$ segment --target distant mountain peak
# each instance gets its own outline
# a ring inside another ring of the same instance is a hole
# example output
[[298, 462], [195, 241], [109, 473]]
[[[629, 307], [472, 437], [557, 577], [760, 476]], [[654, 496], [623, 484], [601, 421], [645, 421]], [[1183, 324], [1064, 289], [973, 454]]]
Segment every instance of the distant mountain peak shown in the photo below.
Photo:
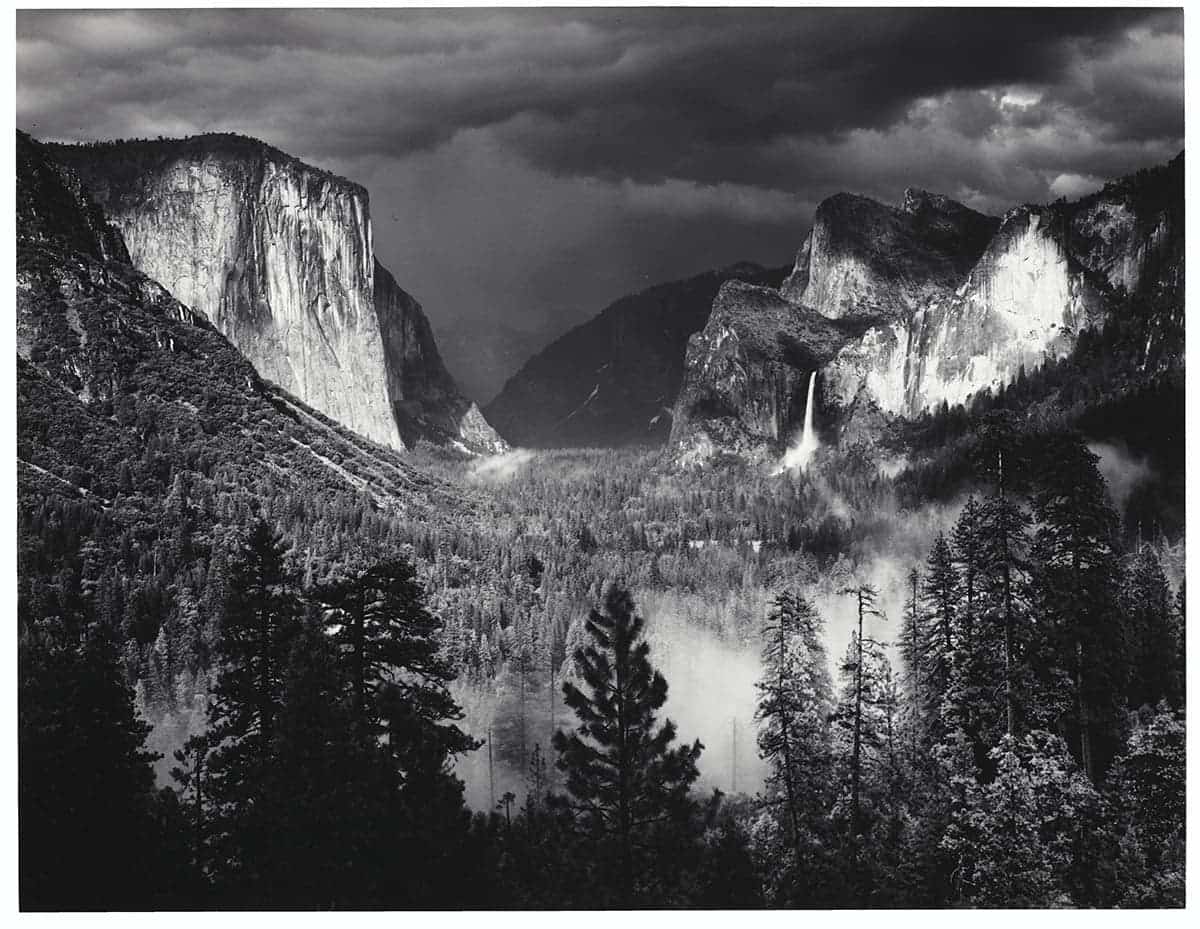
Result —
[[781, 289], [787, 300], [809, 307], [830, 318], [883, 316], [895, 319], [906, 315], [938, 293], [952, 289], [982, 253], [1000, 222], [946, 197], [910, 187], [901, 209], [867, 197], [843, 192], [821, 201], [815, 213], [813, 226], [797, 254], [793, 271]]
[[527, 361], [485, 410], [486, 416], [511, 442], [534, 447], [611, 446], [663, 442], [672, 426], [668, 408], [675, 402], [684, 373], [684, 357], [688, 338], [704, 326], [718, 291], [734, 280], [778, 286], [785, 269], [768, 270], [745, 261], [682, 280], [656, 285], [615, 301], [591, 320], [569, 331]]
[[903, 212], [914, 215], [920, 215], [928, 213], [938, 213], [949, 214], [966, 212], [981, 215], [960, 202], [945, 195], [914, 187], [908, 187], [905, 191], [903, 200], [900, 207]]

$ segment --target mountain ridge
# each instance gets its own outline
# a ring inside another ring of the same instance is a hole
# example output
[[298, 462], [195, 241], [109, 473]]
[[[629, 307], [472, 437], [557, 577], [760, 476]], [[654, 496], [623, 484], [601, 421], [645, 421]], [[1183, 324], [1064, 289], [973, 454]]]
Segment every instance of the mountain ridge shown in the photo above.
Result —
[[568, 331], [525, 362], [485, 410], [486, 418], [514, 443], [536, 447], [584, 445], [660, 444], [669, 435], [671, 411], [683, 377], [687, 338], [704, 326], [717, 292], [725, 282], [735, 279], [778, 285], [787, 269], [767, 269], [750, 262], [739, 262], [727, 267], [650, 287], [614, 301], [588, 321]]
[[[1100, 326], [1124, 299], [1152, 295], [1162, 303], [1161, 318], [1149, 320], [1148, 359], [1156, 333], [1165, 338], [1176, 331], [1183, 305], [1183, 153], [1170, 162], [1111, 182], [1079, 200], [1015, 207], [1001, 219], [983, 216], [943, 196], [909, 188], [900, 209], [846, 193], [824, 200], [779, 296], [791, 304], [799, 318], [814, 312], [830, 320], [859, 321], [860, 331], [847, 334], [828, 358], [829, 338], [804, 370], [756, 349], [747, 329], [762, 324], [748, 313], [714, 314], [706, 328], [692, 337], [688, 358], [701, 360], [687, 367], [667, 454], [675, 463], [698, 464], [724, 451], [755, 458], [779, 455], [800, 425], [797, 411], [804, 409], [807, 374], [817, 371], [817, 405], [829, 418], [914, 416], [946, 404], [964, 404], [981, 391], [999, 389], [1048, 358], [1062, 359], [1073, 347], [1080, 331]], [[779, 394], [768, 416], [746, 397], [745, 383], [768, 380]], [[719, 343], [736, 354], [714, 367], [708, 347]], [[795, 324], [780, 311], [780, 333]], [[921, 254], [906, 253], [915, 240]]]

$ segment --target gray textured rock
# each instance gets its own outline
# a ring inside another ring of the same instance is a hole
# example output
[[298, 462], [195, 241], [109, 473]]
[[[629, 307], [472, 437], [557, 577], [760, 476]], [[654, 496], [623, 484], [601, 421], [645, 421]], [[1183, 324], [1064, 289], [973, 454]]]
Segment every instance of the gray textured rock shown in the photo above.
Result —
[[1167, 165], [1107, 184], [1101, 191], [1070, 204], [1056, 204], [1066, 223], [1071, 253], [1087, 268], [1103, 276], [1111, 286], [1130, 293], [1164, 291], [1176, 298], [1181, 297], [1183, 282], [1184, 202], [1184, 158], [1182, 153]]
[[398, 286], [390, 272], [376, 261], [374, 279], [374, 301], [387, 364], [387, 384], [395, 421], [405, 442], [411, 445], [422, 439], [452, 445], [456, 443], [473, 452], [498, 453], [507, 450], [507, 445], [489, 425], [476, 405], [462, 396], [444, 365], [436, 345], [430, 325], [416, 300]]
[[909, 189], [901, 208], [894, 208], [863, 197], [842, 193], [819, 204], [811, 231], [800, 248], [792, 275], [785, 282], [780, 291], [790, 301], [809, 307], [830, 318], [873, 316], [902, 318], [955, 288], [983, 251], [999, 222], [944, 197]]
[[[152, 504], [160, 463], [186, 461], [204, 470], [215, 466], [226, 486], [252, 487], [269, 480], [276, 492], [300, 495], [362, 493], [390, 513], [424, 514], [433, 493], [443, 514], [459, 498], [405, 461], [401, 453], [368, 441], [260, 377], [248, 360], [201, 314], [179, 302], [163, 286], [132, 267], [99, 208], [37, 142], [17, 132], [17, 227], [16, 282], [18, 491], [27, 506], [48, 495], [73, 497], [109, 507], [131, 476], [120, 474], [132, 461], [142, 502], [109, 509], [116, 525], [125, 518], [145, 519], [143, 504]], [[142, 471], [137, 462], [145, 458], [156, 462]]]
[[[841, 411], [843, 420], [879, 423], [886, 414], [912, 416], [940, 405], [966, 402], [978, 391], [1011, 383], [1021, 370], [1070, 353], [1080, 330], [1103, 323], [1117, 291], [1153, 295], [1175, 323], [1183, 305], [1183, 155], [1169, 165], [1117, 181], [1078, 202], [1016, 208], [1000, 222], [940, 196], [910, 189], [899, 209], [843, 193], [821, 204], [790, 275], [773, 300], [761, 287], [753, 294], [722, 288], [707, 327], [692, 340], [669, 453], [677, 462], [694, 464], [725, 450], [751, 458], [779, 454], [794, 428], [806, 372], [819, 359], [818, 405]], [[772, 346], [772, 338], [794, 347], [789, 353]]]
[[849, 324], [832, 321], [809, 309], [791, 304], [773, 289], [730, 280], [717, 294], [707, 326], [689, 339], [685, 363], [685, 380], [675, 407], [669, 446], [672, 459], [682, 467], [700, 465], [722, 451], [757, 460], [782, 449], [802, 423], [809, 374], [827, 363], [850, 336]]
[[350, 428], [382, 444], [402, 449], [419, 439], [459, 443], [473, 451], [492, 451], [504, 442], [472, 416], [465, 429], [459, 428], [473, 405], [461, 396], [441, 361], [421, 307], [390, 280], [377, 301], [378, 266], [374, 256], [368, 196], [363, 187], [307, 165], [258, 141], [220, 134], [179, 140], [54, 147], [55, 156], [71, 164], [123, 235], [135, 266], [167, 287], [176, 298], [204, 314], [250, 360], [259, 373]]
[[846, 406], [863, 390], [886, 413], [913, 415], [946, 402], [952, 405], [966, 401], [974, 392], [1012, 382], [1022, 366], [1032, 369], [1048, 356], [1062, 356], [1071, 350], [1077, 331], [1100, 320], [1104, 311], [1103, 298], [1081, 266], [1072, 261], [1056, 229], [1052, 211], [1024, 208], [1011, 213], [974, 268], [953, 295], [935, 297], [909, 317], [869, 329], [860, 340], [846, 346], [824, 373], [828, 391], [834, 401]]

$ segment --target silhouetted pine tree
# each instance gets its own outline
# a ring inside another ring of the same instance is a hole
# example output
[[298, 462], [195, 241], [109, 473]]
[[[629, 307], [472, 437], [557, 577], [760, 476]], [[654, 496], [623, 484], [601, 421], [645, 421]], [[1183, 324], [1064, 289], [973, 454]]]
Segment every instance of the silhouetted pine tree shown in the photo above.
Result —
[[157, 828], [151, 763], [158, 757], [144, 749], [144, 741], [150, 727], [135, 715], [132, 692], [122, 677], [111, 629], [86, 623], [86, 614], [79, 616], [83, 632], [68, 632], [58, 620], [48, 619], [25, 631], [18, 650], [18, 802], [20, 857], [19, 890], [22, 910], [119, 910], [171, 905], [165, 878], [173, 862], [164, 859], [164, 838]]
[[839, 719], [845, 719], [848, 714], [851, 728], [850, 781], [850, 828], [854, 848], [858, 843], [857, 837], [861, 834], [863, 826], [861, 811], [862, 751], [864, 728], [864, 697], [870, 704], [870, 687], [874, 683], [866, 666], [865, 654], [868, 649], [877, 649], [878, 643], [864, 635], [864, 623], [867, 618], [887, 619], [877, 606], [877, 591], [867, 583], [840, 591], [855, 598], [857, 622], [857, 631], [851, 643], [852, 653], [848, 653], [842, 669], [844, 675], [849, 673], [853, 696], [852, 707], [839, 708]]
[[690, 746], [670, 747], [676, 736], [675, 724], [669, 720], [657, 726], [657, 712], [667, 700], [667, 681], [649, 662], [649, 645], [641, 637], [644, 625], [627, 590], [613, 585], [605, 597], [603, 611], [592, 610], [585, 627], [593, 642], [572, 656], [587, 693], [568, 682], [563, 683], [564, 699], [579, 720], [575, 732], [556, 731], [554, 741], [577, 821], [605, 860], [616, 865], [610, 877], [616, 895], [602, 902], [627, 906], [639, 900], [638, 883], [653, 882], [653, 870], [671, 862], [655, 862], [645, 854], [652, 833], [670, 825], [685, 829], [694, 807], [688, 792], [699, 773], [695, 765], [703, 747], [698, 740]]
[[[460, 867], [470, 819], [463, 803], [463, 786], [451, 769], [453, 756], [480, 746], [456, 724], [464, 715], [446, 688], [456, 675], [438, 640], [444, 623], [427, 609], [424, 592], [408, 559], [392, 555], [315, 589], [310, 598], [320, 612], [328, 640], [337, 656], [340, 675], [328, 677], [331, 685], [340, 680], [349, 726], [368, 740], [381, 739], [387, 772], [376, 769], [374, 755], [365, 756], [358, 777], [367, 779], [363, 791], [384, 791], [385, 810], [371, 814], [389, 830], [383, 858], [408, 862], [403, 874], [377, 878], [383, 884], [368, 891], [370, 898], [394, 906], [412, 907], [441, 905], [452, 896], [453, 875]], [[362, 840], [379, 847], [370, 822], [366, 821]]]
[[1029, 681], [1024, 661], [1029, 636], [1028, 547], [1029, 516], [1006, 482], [1003, 452], [998, 455], [995, 490], [981, 505], [979, 526], [980, 554], [980, 604], [978, 619], [981, 626], [972, 644], [976, 653], [976, 667], [985, 675], [984, 692], [997, 689], [1004, 695], [999, 715], [994, 712], [989, 700], [983, 701], [980, 706], [985, 741], [990, 745], [998, 744], [1001, 734], [1014, 735], [1020, 723], [1023, 702], [1028, 700]]
[[181, 802], [190, 825], [190, 837], [192, 874], [197, 884], [202, 884], [210, 878], [212, 865], [209, 856], [208, 842], [209, 790], [208, 780], [211, 745], [207, 731], [190, 737], [173, 755], [176, 764], [170, 771], [171, 777], [177, 784]]
[[363, 737], [357, 725], [336, 648], [313, 613], [295, 631], [283, 673], [283, 694], [266, 786], [274, 801], [275, 818], [271, 825], [273, 854], [260, 865], [264, 877], [261, 901], [277, 906], [321, 909], [381, 906], [386, 891], [409, 878], [397, 857], [392, 834], [397, 825], [391, 814], [395, 780], [374, 740]]
[[[838, 761], [838, 798], [832, 816], [838, 829], [844, 885], [840, 905], [869, 906], [884, 889], [885, 881], [881, 866], [887, 850], [881, 847], [880, 825], [893, 811], [893, 778], [895, 771], [895, 693], [885, 645], [873, 637], [853, 632], [839, 671], [840, 685], [832, 720], [834, 745]], [[864, 616], [877, 615], [872, 598], [864, 599]]]
[[909, 767], [917, 767], [924, 755], [922, 747], [927, 745], [934, 721], [939, 714], [938, 701], [931, 699], [930, 676], [929, 671], [931, 644], [928, 640], [921, 595], [922, 582], [919, 571], [914, 567], [908, 572], [906, 587], [907, 595], [903, 611], [902, 626], [898, 639], [899, 652], [903, 665], [902, 681], [904, 694], [903, 727], [905, 735], [903, 748]]
[[214, 749], [208, 768], [212, 823], [209, 834], [214, 859], [220, 863], [219, 881], [233, 898], [252, 904], [258, 901], [270, 856], [276, 853], [274, 824], [278, 821], [279, 806], [287, 800], [273, 794], [269, 788], [277, 720], [283, 707], [285, 672], [298, 624], [299, 597], [296, 578], [284, 568], [282, 543], [261, 518], [252, 526], [230, 569], [229, 592], [217, 655], [223, 663], [209, 701], [208, 734]]
[[954, 668], [955, 652], [959, 637], [959, 610], [961, 591], [960, 579], [949, 542], [943, 533], [938, 533], [929, 554], [922, 586], [922, 609], [921, 624], [924, 642], [923, 666], [924, 670], [925, 696], [922, 706], [928, 745], [940, 741], [945, 730], [942, 718], [942, 706], [950, 690]]
[[1035, 588], [1041, 627], [1053, 633], [1038, 651], [1042, 663], [1053, 653], [1058, 667], [1043, 672], [1047, 692], [1057, 697], [1063, 689], [1056, 673], [1059, 668], [1069, 676], [1072, 699], [1069, 705], [1044, 707], [1063, 729], [1086, 775], [1094, 780], [1103, 772], [1116, 749], [1128, 668], [1124, 628], [1119, 610], [1120, 562], [1116, 549], [1119, 521], [1108, 500], [1106, 486], [1097, 466], [1098, 459], [1077, 435], [1055, 437], [1046, 443], [1033, 503], [1038, 524], [1033, 555]]
[[953, 547], [954, 563], [960, 584], [955, 614], [959, 631], [953, 645], [949, 688], [943, 703], [943, 723], [947, 732], [961, 731], [971, 746], [977, 767], [985, 767], [990, 746], [985, 742], [984, 729], [992, 694], [993, 658], [988, 647], [990, 639], [982, 622], [985, 549], [983, 505], [973, 496], [969, 496], [960, 512], [953, 531]]
[[[373, 733], [396, 730], [395, 722], [387, 717], [388, 708], [403, 705], [403, 727], [418, 726], [426, 730], [420, 737], [425, 750], [437, 747], [445, 756], [471, 750], [479, 745], [454, 724], [463, 714], [447, 690], [447, 684], [457, 676], [441, 650], [438, 638], [444, 623], [425, 606], [425, 594], [408, 559], [397, 556], [384, 559], [339, 580], [319, 586], [310, 597], [322, 612], [329, 635], [341, 653], [354, 715], [366, 730]], [[410, 732], [404, 738], [415, 738]]]
[[1154, 550], [1148, 545], [1132, 556], [1126, 573], [1122, 602], [1127, 624], [1130, 665], [1127, 698], [1132, 707], [1153, 706], [1163, 699], [1173, 706], [1181, 706], [1183, 698], [1183, 670], [1178, 659], [1182, 651], [1179, 646], [1182, 631], [1168, 582]]

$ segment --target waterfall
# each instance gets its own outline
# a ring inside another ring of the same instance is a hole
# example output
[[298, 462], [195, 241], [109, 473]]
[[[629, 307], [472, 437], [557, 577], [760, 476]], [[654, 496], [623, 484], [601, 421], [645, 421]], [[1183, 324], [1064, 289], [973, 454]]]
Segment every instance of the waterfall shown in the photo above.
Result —
[[803, 428], [799, 442], [789, 447], [775, 473], [779, 473], [796, 468], [805, 470], [818, 446], [818, 442], [813, 427], [813, 414], [816, 373], [815, 369], [810, 376], [808, 387]]
[[813, 432], [813, 411], [816, 371], [814, 370], [810, 376], [806, 400], [805, 418], [801, 442], [801, 447], [815, 448], [815, 438]]

